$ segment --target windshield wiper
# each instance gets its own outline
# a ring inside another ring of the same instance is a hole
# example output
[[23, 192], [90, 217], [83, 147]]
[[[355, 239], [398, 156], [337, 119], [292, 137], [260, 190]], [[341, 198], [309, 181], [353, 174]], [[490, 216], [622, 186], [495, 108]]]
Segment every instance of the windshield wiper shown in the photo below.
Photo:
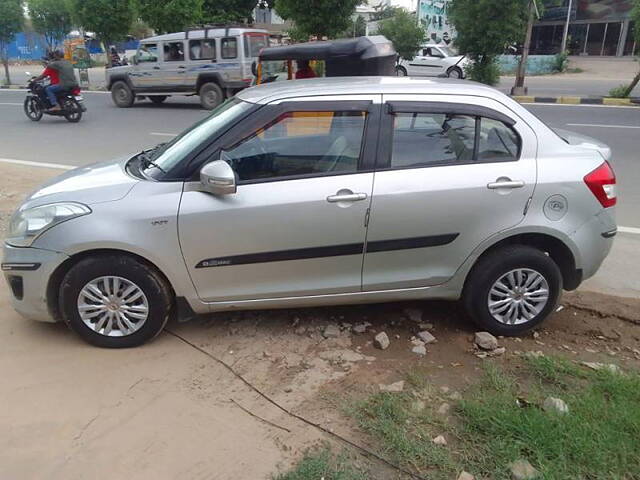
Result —
[[158, 144], [155, 148], [148, 150], [144, 150], [140, 152], [137, 156], [143, 163], [144, 168], [148, 168], [148, 167], [152, 166], [158, 169], [164, 174], [168, 173], [164, 169], [148, 156], [148, 153], [151, 153], [164, 144]]

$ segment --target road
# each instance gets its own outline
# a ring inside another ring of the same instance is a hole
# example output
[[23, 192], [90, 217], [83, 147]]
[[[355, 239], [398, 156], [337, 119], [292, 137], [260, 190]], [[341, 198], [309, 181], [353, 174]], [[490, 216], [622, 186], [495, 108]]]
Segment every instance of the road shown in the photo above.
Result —
[[[197, 98], [169, 98], [165, 104], [158, 106], [146, 101], [137, 103], [132, 109], [115, 108], [108, 93], [85, 93], [88, 112], [80, 123], [72, 125], [59, 118], [46, 117], [39, 123], [30, 122], [23, 114], [22, 103], [25, 94], [21, 91], [0, 90], [0, 131], [2, 135], [0, 146], [0, 158], [36, 162], [45, 162], [77, 166], [125, 155], [170, 139], [176, 134], [207, 115], [199, 106]], [[640, 131], [640, 107], [620, 107], [549, 105], [536, 104], [526, 106], [551, 126], [571, 130], [597, 138], [611, 146], [613, 153], [612, 163], [618, 178], [619, 201], [618, 206], [618, 224], [627, 229], [625, 233], [620, 234], [614, 250], [601, 274], [587, 285], [598, 291], [640, 297], [640, 273], [634, 272], [633, 265], [640, 265], [640, 235], [631, 232], [640, 232], [640, 156], [638, 152], [638, 135]]]

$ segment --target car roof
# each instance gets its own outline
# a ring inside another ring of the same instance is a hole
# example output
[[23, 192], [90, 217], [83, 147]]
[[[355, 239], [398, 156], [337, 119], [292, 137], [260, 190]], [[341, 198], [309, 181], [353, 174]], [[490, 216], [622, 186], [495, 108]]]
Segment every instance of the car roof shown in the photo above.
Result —
[[239, 99], [253, 103], [267, 103], [271, 101], [293, 97], [308, 96], [370, 94], [442, 94], [471, 95], [485, 97], [507, 97], [495, 89], [482, 84], [469, 81], [444, 78], [433, 78], [393, 77], [377, 76], [371, 77], [361, 76], [359, 77], [336, 77], [272, 82], [243, 90], [236, 95]]
[[[208, 28], [208, 38], [214, 37], [237, 36], [246, 33], [259, 33], [270, 34], [267, 30], [260, 29], [242, 28]], [[167, 34], [159, 35], [143, 39], [141, 43], [161, 41], [178, 40], [185, 40], [186, 36], [185, 32], [176, 32]], [[190, 30], [188, 33], [188, 39], [200, 39], [205, 38], [205, 31], [201, 29], [199, 30]]]

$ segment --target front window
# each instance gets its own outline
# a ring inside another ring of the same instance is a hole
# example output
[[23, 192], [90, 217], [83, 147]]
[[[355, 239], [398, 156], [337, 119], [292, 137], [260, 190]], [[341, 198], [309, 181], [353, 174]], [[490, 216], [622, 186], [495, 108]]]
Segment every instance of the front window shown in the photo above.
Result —
[[221, 158], [229, 163], [237, 174], [240, 181], [254, 181], [345, 173], [357, 171], [361, 148], [366, 117], [366, 112], [340, 111], [331, 112], [311, 111], [296, 111], [285, 113], [226, 151], [222, 152]]
[[143, 169], [145, 175], [155, 178], [161, 178], [164, 172], [169, 172], [177, 166], [201, 145], [216, 137], [220, 133], [224, 132], [228, 125], [234, 122], [242, 116], [255, 105], [232, 98], [221, 105], [208, 116], [185, 131], [168, 143], [155, 151], [152, 156], [153, 163]]
[[268, 42], [268, 38], [266, 35], [246, 34], [244, 37], [244, 49], [245, 57], [250, 58], [258, 57], [261, 50], [264, 48], [269, 46]]
[[146, 62], [158, 62], [158, 48], [157, 44], [142, 44], [139, 49], [137, 53], [137, 60], [139, 63]]

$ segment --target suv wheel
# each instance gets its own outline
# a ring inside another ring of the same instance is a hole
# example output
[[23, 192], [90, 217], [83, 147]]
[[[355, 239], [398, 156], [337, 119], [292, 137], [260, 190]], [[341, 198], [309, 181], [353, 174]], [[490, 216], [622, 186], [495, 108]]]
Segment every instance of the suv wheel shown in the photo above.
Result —
[[127, 108], [132, 106], [135, 100], [135, 96], [129, 86], [123, 81], [118, 81], [113, 84], [111, 89], [111, 93], [113, 101], [118, 107], [123, 108]]
[[224, 98], [224, 94], [221, 88], [215, 83], [210, 82], [204, 84], [200, 89], [199, 93], [201, 106], [207, 110], [211, 110], [215, 108], [223, 102]]
[[172, 303], [172, 293], [166, 282], [155, 269], [130, 257], [122, 255], [107, 255], [84, 259], [71, 268], [62, 281], [59, 293], [59, 304], [64, 321], [87, 342], [100, 347], [121, 348], [138, 346], [153, 338], [162, 330], [168, 319]]
[[496, 335], [514, 336], [530, 330], [542, 322], [555, 308], [562, 289], [562, 275], [556, 263], [545, 253], [535, 248], [522, 245], [517, 245], [499, 249], [480, 259], [469, 275], [463, 295], [465, 306], [469, 314], [479, 326]]

